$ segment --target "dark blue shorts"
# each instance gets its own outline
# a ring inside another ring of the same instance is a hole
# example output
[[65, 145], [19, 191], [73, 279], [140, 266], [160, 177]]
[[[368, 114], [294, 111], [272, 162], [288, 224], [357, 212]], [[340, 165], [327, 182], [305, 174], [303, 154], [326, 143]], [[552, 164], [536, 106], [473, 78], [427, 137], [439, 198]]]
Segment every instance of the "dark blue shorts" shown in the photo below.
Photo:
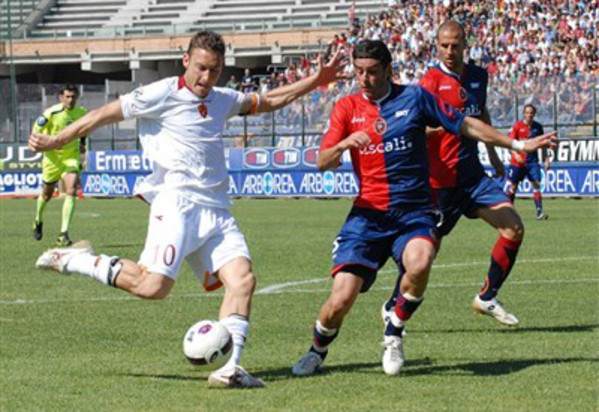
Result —
[[485, 174], [481, 179], [471, 184], [453, 188], [449, 188], [433, 189], [433, 198], [439, 210], [442, 214], [442, 220], [438, 227], [439, 236], [447, 236], [455, 226], [462, 215], [472, 219], [476, 217], [475, 213], [477, 209], [492, 207], [499, 204], [511, 202], [499, 184], [492, 178]]
[[526, 164], [523, 166], [518, 166], [510, 165], [508, 172], [508, 178], [512, 183], [516, 184], [521, 182], [526, 177], [532, 182], [541, 182], [541, 169], [539, 163], [533, 163], [531, 164]]
[[404, 249], [410, 240], [416, 238], [425, 238], [436, 244], [437, 238], [436, 227], [438, 216], [433, 210], [428, 208], [409, 211], [392, 210], [384, 211], [353, 207], [333, 245], [333, 264], [332, 275], [334, 276], [344, 269], [364, 279], [364, 283], [360, 292], [366, 292], [372, 285], [376, 279], [377, 271], [384, 266], [389, 257], [393, 258], [397, 265], [401, 267], [401, 260]]

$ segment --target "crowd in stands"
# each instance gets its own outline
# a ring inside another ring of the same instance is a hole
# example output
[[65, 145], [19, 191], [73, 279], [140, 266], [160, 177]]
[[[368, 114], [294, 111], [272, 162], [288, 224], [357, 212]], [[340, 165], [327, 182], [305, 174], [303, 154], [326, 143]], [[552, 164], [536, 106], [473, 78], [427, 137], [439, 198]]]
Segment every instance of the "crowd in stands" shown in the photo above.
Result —
[[[361, 39], [380, 39], [388, 45], [393, 55], [394, 81], [404, 84], [417, 82], [436, 61], [435, 30], [444, 20], [453, 19], [464, 25], [467, 35], [468, 48], [465, 53], [467, 59], [488, 69], [490, 81], [489, 103], [493, 118], [506, 125], [514, 120], [515, 99], [522, 106], [528, 102], [539, 106], [538, 119], [549, 122], [553, 117], [553, 104], [557, 106], [560, 122], [592, 122], [592, 93], [599, 77], [599, 8], [595, 0], [389, 0], [390, 7], [385, 11], [361, 20], [350, 9], [348, 29], [336, 35], [327, 46], [327, 55], [341, 46], [350, 52], [353, 45]], [[313, 72], [316, 64], [316, 56], [308, 56], [292, 64], [283, 71], [260, 77], [253, 76], [247, 71], [239, 86], [242, 90], [259, 90], [263, 92], [280, 85], [292, 82]], [[309, 125], [323, 123], [323, 116], [328, 113], [337, 95], [344, 95], [355, 87], [355, 80], [349, 80], [312, 94], [311, 104], [305, 107]], [[295, 122], [299, 103], [280, 114], [289, 122]], [[325, 92], [328, 98], [320, 99]]]

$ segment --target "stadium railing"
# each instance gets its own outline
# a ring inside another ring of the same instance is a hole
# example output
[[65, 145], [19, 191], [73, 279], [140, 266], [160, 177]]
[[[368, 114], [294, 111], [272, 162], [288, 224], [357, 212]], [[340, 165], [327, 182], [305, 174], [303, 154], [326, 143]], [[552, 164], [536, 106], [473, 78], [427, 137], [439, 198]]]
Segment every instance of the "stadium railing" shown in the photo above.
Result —
[[[530, 103], [537, 107], [537, 120], [548, 130], [557, 130], [563, 135], [573, 138], [580, 136], [597, 136], [599, 119], [597, 103], [597, 84], [586, 79], [549, 82], [545, 80], [530, 83], [525, 86], [492, 84], [489, 88], [488, 107], [494, 126], [506, 133], [521, 116], [524, 105]], [[326, 90], [318, 90], [285, 108], [273, 113], [243, 117], [235, 117], [228, 122], [224, 134], [227, 147], [297, 147], [317, 144], [333, 106], [339, 98], [352, 92], [351, 84], [341, 83]], [[0, 144], [25, 143], [35, 120], [48, 107], [56, 103], [59, 85], [19, 84], [17, 88], [17, 136], [14, 135], [14, 109], [10, 103], [9, 80], [0, 80]], [[137, 137], [137, 122], [133, 120], [97, 130], [90, 142], [92, 149], [105, 150], [115, 149], [119, 150], [140, 148]], [[107, 80], [104, 85], [80, 85], [80, 104], [90, 109], [96, 108], [132, 90], [132, 82]]]

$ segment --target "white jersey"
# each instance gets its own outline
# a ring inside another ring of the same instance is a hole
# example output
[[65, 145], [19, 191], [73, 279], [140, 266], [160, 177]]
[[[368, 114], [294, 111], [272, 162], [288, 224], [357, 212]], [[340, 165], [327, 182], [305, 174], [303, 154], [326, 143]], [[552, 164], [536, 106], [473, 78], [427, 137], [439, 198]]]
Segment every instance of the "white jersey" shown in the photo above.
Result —
[[136, 187], [135, 192], [151, 203], [157, 194], [164, 190], [174, 190], [195, 203], [213, 207], [228, 208], [231, 204], [227, 196], [229, 180], [224, 153], [222, 134], [226, 120], [240, 113], [245, 94], [226, 88], [214, 88], [206, 98], [202, 99], [191, 92], [186, 86], [182, 77], [170, 77], [139, 88], [120, 98], [124, 119], [139, 118], [139, 135], [144, 153], [152, 164], [152, 174]]

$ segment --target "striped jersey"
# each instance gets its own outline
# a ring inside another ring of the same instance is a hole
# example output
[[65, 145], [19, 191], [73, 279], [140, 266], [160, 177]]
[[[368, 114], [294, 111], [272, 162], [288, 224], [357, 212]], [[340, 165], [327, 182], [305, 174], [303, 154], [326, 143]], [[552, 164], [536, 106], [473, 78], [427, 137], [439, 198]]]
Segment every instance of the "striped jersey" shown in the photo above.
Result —
[[[447, 188], [461, 186], [480, 179], [484, 173], [484, 169], [478, 157], [478, 142], [448, 131], [440, 131], [429, 136], [429, 154], [431, 187], [436, 188]], [[429, 70], [421, 80], [420, 84], [429, 92], [438, 96], [445, 102], [464, 115], [479, 118], [486, 107], [488, 75], [486, 70], [473, 64], [467, 64], [461, 76], [450, 71], [442, 63]]]
[[334, 107], [320, 146], [321, 151], [332, 147], [356, 131], [361, 131], [369, 135], [371, 142], [363, 149], [351, 149], [352, 166], [360, 182], [359, 193], [353, 204], [358, 207], [380, 210], [386, 210], [393, 208], [412, 209], [431, 205], [431, 192], [429, 182], [429, 168], [427, 156], [425, 126], [436, 127], [442, 126], [455, 134], [459, 133], [464, 116], [419, 86], [404, 86], [390, 85], [390, 93], [375, 103], [360, 94], [348, 96], [338, 101]]

